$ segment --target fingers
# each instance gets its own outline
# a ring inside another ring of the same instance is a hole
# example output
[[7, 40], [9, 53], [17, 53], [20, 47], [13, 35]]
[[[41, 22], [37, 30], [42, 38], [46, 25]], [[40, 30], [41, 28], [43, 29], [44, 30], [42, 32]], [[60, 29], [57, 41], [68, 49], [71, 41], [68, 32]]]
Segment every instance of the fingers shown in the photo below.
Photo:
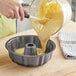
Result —
[[[20, 4], [17, 4], [18, 7], [16, 9], [16, 13], [14, 13], [18, 15], [18, 19], [19, 17], [22, 21], [25, 17], [25, 14], [29, 12], [23, 8]], [[16, 18], [17, 18], [17, 17], [16, 16]]]
[[11, 10], [7, 10], [9, 11], [7, 15], [7, 18], [16, 19], [14, 18], [23, 20], [25, 15], [27, 12], [21, 5], [16, 3], [14, 7], [13, 5], [13, 8]]
[[27, 14], [28, 12], [25, 8], [24, 10], [24, 14]]
[[19, 19], [20, 18], [19, 11], [19, 7], [15, 6], [14, 11], [14, 18]]
[[24, 10], [22, 6], [20, 5], [19, 10], [19, 14], [22, 21], [24, 18]]
[[16, 18], [14, 17], [14, 13], [12, 9], [10, 12], [10, 16], [8, 16], [12, 19]]
[[13, 10], [9, 10], [9, 14], [8, 12], [6, 16], [8, 18], [14, 19], [14, 14]]
[[[27, 12], [20, 4], [15, 2], [16, 1], [10, 0], [5, 0], [3, 1], [1, 0], [0, 8], [1, 6], [0, 11], [0, 13], [7, 17], [8, 18], [15, 19], [13, 18], [18, 19], [20, 18], [22, 20], [23, 20], [25, 15]], [[5, 5], [4, 3], [5, 1]]]
[[13, 9], [14, 13], [14, 18], [23, 20], [24, 18], [24, 13], [25, 15], [24, 9], [20, 4], [16, 4]]

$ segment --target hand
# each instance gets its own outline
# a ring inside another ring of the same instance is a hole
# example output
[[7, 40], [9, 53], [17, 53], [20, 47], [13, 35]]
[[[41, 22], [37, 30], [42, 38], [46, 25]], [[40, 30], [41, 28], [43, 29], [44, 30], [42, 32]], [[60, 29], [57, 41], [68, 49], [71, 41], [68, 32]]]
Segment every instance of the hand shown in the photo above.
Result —
[[24, 18], [25, 13], [27, 13], [27, 12], [21, 5], [21, 4], [14, 2], [16, 1], [10, 0], [0, 0], [0, 13], [1, 13], [8, 18], [15, 19], [15, 18], [18, 19], [20, 18], [22, 21]]

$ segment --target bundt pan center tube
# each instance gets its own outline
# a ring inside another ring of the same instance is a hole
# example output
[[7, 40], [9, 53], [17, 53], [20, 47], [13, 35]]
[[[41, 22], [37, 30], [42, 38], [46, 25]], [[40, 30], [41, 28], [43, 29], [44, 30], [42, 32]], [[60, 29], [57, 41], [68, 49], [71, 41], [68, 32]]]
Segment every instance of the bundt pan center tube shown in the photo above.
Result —
[[[11, 39], [7, 41], [5, 46], [9, 53], [9, 55], [13, 62], [14, 62], [21, 65], [25, 66], [29, 66], [34, 67], [42, 65], [49, 61], [51, 59], [52, 53], [56, 47], [55, 43], [51, 40], [48, 40], [46, 47], [46, 51], [45, 54], [39, 55], [38, 56], [35, 50], [35, 46], [37, 48], [41, 48], [41, 46], [42, 48], [41, 43], [38, 37], [39, 36], [29, 35], [22, 35], [24, 36], [19, 36], [12, 38]], [[25, 51], [23, 55], [20, 55], [15, 53], [16, 49], [23, 48], [27, 46], [29, 45], [30, 45], [31, 48], [32, 45], [32, 53], [31, 55], [30, 48], [28, 47], [27, 47], [27, 51], [26, 52]], [[27, 53], [28, 55], [24, 54]], [[32, 44], [29, 44], [30, 42]]]

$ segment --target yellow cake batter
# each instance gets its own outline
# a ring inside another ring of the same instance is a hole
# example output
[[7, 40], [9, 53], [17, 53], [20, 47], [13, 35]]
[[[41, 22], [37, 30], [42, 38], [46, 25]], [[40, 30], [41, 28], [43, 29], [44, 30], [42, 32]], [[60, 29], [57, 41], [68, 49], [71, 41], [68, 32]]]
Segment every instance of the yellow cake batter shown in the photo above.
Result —
[[16, 49], [15, 54], [23, 55], [24, 53], [24, 48], [18, 48], [20, 49]]
[[[25, 48], [18, 48], [20, 49], [16, 49], [15, 54], [22, 55], [24, 55], [24, 52]], [[40, 55], [44, 52], [40, 51], [43, 50], [39, 48], [35, 49], [37, 50], [37, 55]]]

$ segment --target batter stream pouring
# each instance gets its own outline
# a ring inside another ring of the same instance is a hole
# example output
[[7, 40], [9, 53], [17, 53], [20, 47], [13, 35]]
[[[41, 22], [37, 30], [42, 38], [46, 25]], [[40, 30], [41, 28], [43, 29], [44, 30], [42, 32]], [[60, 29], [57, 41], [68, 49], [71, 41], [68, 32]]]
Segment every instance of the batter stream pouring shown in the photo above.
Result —
[[31, 6], [30, 11], [30, 13], [31, 15], [36, 17], [40, 19], [41, 20], [30, 19], [33, 27], [37, 33], [40, 39], [42, 45], [42, 49], [37, 49], [38, 54], [44, 54], [46, 49], [44, 48], [46, 48], [46, 44], [48, 40], [51, 36], [59, 31], [63, 24], [64, 24], [69, 20], [71, 19], [71, 8], [67, 1], [68, 0], [34, 0], [34, 1]]

